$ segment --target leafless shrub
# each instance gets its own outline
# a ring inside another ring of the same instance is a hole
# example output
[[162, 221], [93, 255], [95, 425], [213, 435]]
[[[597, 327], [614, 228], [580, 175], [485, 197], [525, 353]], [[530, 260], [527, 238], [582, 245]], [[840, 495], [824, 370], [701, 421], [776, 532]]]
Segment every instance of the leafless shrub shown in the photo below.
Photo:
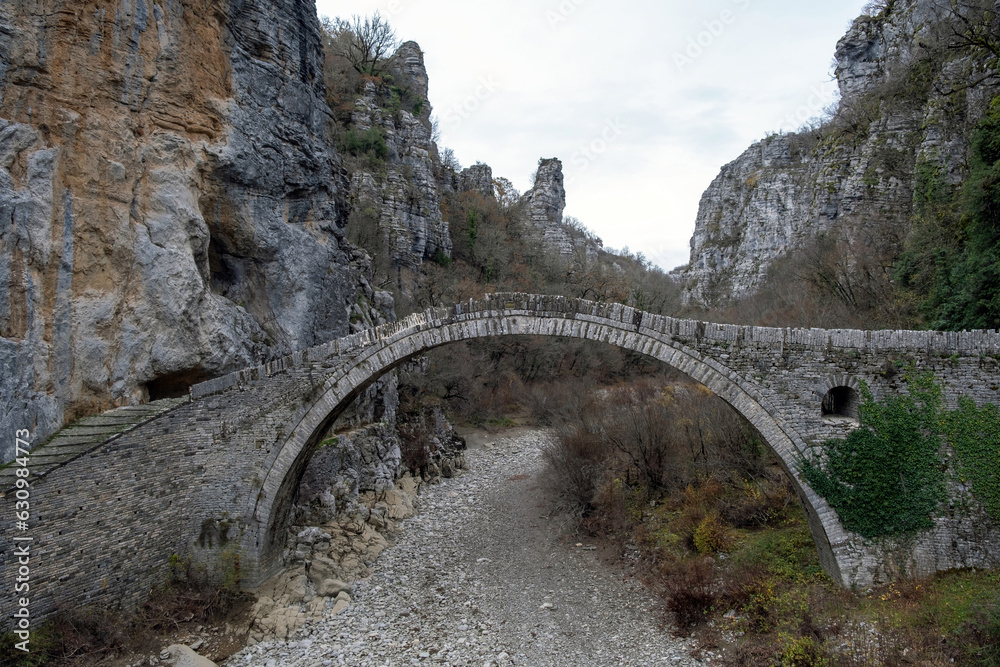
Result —
[[682, 629], [687, 629], [704, 622], [719, 597], [715, 561], [709, 557], [669, 563], [663, 566], [660, 579], [661, 593], [667, 608], [673, 615], [677, 626]]
[[545, 449], [544, 456], [552, 487], [567, 508], [571, 513], [586, 516], [593, 511], [605, 468], [608, 453], [603, 443], [591, 434], [577, 430], [563, 429], [556, 442]]
[[[700, 479], [731, 476], [756, 478], [764, 474], [763, 450], [753, 429], [727, 405], [703, 386], [692, 384], [672, 385], [659, 380], [641, 378], [630, 383], [592, 393], [583, 401], [570, 399], [570, 408], [564, 408], [567, 427], [560, 430], [557, 447], [565, 446], [573, 457], [581, 442], [606, 448], [604, 459], [615, 462], [614, 469], [626, 483], [635, 482], [646, 495], [680, 491]], [[553, 421], [557, 409], [553, 404], [543, 408]], [[546, 403], [540, 397], [535, 403]]]

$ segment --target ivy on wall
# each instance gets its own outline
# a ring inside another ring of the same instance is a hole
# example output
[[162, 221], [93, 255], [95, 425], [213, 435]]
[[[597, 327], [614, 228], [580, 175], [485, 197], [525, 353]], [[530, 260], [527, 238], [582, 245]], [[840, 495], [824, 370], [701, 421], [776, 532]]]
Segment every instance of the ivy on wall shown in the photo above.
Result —
[[969, 398], [965, 397], [959, 399], [959, 409], [949, 412], [944, 421], [945, 431], [958, 459], [957, 472], [961, 480], [971, 483], [973, 494], [980, 502], [992, 520], [1000, 524], [1000, 410], [996, 405], [988, 404], [980, 408]]
[[1000, 409], [991, 403], [979, 408], [971, 398], [961, 397], [957, 410], [942, 410], [942, 390], [931, 373], [916, 374], [912, 369], [904, 377], [909, 392], [876, 401], [867, 386], [862, 386], [862, 404], [859, 409], [860, 427], [845, 438], [827, 440], [822, 446], [820, 453], [800, 459], [803, 477], [835, 510], [846, 528], [867, 538], [912, 534], [932, 527], [934, 515], [947, 496], [948, 462], [943, 452], [947, 444], [953, 449], [957, 463], [950, 472], [971, 485], [973, 494], [993, 520], [1000, 523]]
[[942, 465], [940, 427], [941, 390], [929, 376], [909, 377], [909, 394], [891, 396], [876, 402], [867, 386], [862, 386], [863, 401], [859, 411], [861, 426], [844, 438], [827, 440], [822, 446], [824, 456], [805, 457], [800, 463], [804, 478], [837, 512], [845, 528], [868, 538], [913, 533], [933, 526], [932, 515], [946, 496], [945, 476]]

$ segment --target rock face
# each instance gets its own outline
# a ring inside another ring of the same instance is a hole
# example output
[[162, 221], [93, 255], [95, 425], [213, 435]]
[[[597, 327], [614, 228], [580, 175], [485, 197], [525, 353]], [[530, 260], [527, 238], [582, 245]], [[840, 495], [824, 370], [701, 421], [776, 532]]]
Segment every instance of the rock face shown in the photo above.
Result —
[[353, 132], [379, 131], [385, 140], [387, 151], [384, 174], [358, 168], [351, 176], [350, 195], [351, 206], [357, 211], [370, 210], [383, 238], [392, 263], [414, 269], [440, 253], [449, 258], [451, 254], [451, 242], [448, 225], [442, 216], [437, 175], [441, 170], [437, 155], [437, 148], [432, 138], [431, 107], [427, 100], [427, 78], [422, 52], [415, 42], [406, 42], [398, 49], [394, 58], [394, 72], [409, 85], [410, 95], [422, 101], [411, 109], [389, 110], [391, 89], [368, 82], [363, 95], [356, 101], [350, 124]]
[[[702, 197], [691, 246], [690, 264], [680, 272], [685, 281], [684, 302], [704, 307], [718, 306], [753, 292], [762, 284], [774, 260], [816, 238], [840, 221], [863, 220], [900, 225], [904, 234], [911, 216], [918, 171], [932, 170], [950, 185], [961, 182], [965, 172], [971, 132], [997, 88], [994, 81], [967, 88], [981, 65], [966, 52], [942, 48], [944, 14], [929, 0], [899, 0], [879, 16], [859, 18], [836, 47], [836, 71], [842, 98], [836, 116], [816, 130], [770, 137], [751, 146], [744, 154], [724, 168]], [[929, 59], [934, 49], [948, 54]]]
[[524, 204], [525, 221], [531, 234], [535, 235], [547, 246], [564, 255], [572, 254], [572, 243], [562, 226], [563, 214], [566, 204], [566, 195], [561, 161], [556, 158], [540, 160], [532, 189], [524, 194], [522, 200]]
[[583, 232], [581, 228], [573, 226], [563, 219], [566, 202], [566, 196], [561, 161], [553, 158], [540, 160], [532, 189], [525, 193], [522, 198], [524, 219], [526, 227], [544, 246], [566, 259], [578, 254], [588, 259], [594, 259], [603, 249], [600, 240]]
[[344, 238], [346, 184], [338, 154], [325, 141], [331, 117], [324, 95], [319, 27], [312, 0], [168, 0], [102, 0], [85, 3], [44, 0], [0, 5], [0, 207], [2, 211], [0, 278], [1, 429], [31, 428], [36, 442], [78, 415], [184, 392], [192, 382], [348, 333], [349, 309], [361, 295], [375, 299], [363, 280], [358, 253]]
[[[357, 431], [334, 436], [325, 440], [325, 444], [313, 457], [299, 487], [299, 491], [303, 512], [310, 511], [318, 515], [318, 519], [329, 519], [341, 511], [353, 507], [362, 493], [383, 493], [393, 486], [401, 461], [400, 443], [392, 425], [384, 424], [368, 427]], [[316, 500], [323, 510], [315, 509]]]
[[486, 198], [495, 198], [492, 169], [487, 164], [477, 163], [477, 164], [463, 170], [459, 176], [459, 192], [478, 191]]

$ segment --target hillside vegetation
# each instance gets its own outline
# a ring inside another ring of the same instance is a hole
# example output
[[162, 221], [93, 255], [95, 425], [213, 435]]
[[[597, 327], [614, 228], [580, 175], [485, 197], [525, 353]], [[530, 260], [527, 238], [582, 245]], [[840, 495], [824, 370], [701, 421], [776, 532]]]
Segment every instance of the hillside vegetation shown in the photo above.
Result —
[[[692, 260], [717, 253], [722, 259], [703, 270], [688, 269], [684, 295], [689, 315], [723, 321], [783, 326], [964, 329], [999, 328], [997, 243], [1000, 95], [1000, 16], [994, 3], [986, 0], [893, 0], [872, 3], [837, 47], [836, 71], [843, 98], [828, 118], [792, 134], [771, 135], [723, 170], [703, 201]], [[746, 234], [756, 234], [763, 250], [748, 255]]]

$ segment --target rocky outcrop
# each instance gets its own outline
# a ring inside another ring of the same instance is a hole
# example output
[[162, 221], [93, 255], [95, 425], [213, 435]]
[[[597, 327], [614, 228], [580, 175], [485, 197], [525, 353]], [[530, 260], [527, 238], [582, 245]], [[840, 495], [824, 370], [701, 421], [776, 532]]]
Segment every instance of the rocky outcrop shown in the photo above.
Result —
[[565, 260], [579, 253], [587, 259], [595, 259], [603, 249], [600, 241], [580, 228], [565, 221], [563, 215], [566, 204], [566, 196], [561, 161], [553, 158], [540, 160], [532, 188], [522, 196], [522, 200], [525, 224], [529, 234], [535, 238], [548, 249], [556, 253]]
[[429, 127], [432, 107], [429, 101], [429, 80], [424, 61], [423, 52], [419, 45], [413, 41], [407, 41], [398, 47], [393, 57], [393, 65], [395, 71], [410, 89], [411, 94], [420, 101], [420, 110], [414, 113], [421, 122]]
[[257, 598], [251, 617], [250, 642], [290, 638], [299, 627], [327, 616], [339, 614], [350, 605], [353, 582], [370, 576], [372, 564], [389, 544], [388, 538], [398, 533], [397, 522], [414, 516], [416, 500], [421, 481], [407, 475], [377, 493], [368, 492], [358, 497], [349, 508], [308, 525], [295, 527], [289, 534], [284, 560], [287, 568], [274, 576], [254, 592]]
[[215, 0], [103, 0], [87, 3], [44, 0], [0, 5], [0, 212], [0, 303], [1, 429], [31, 428], [36, 442], [79, 415], [181, 393], [193, 382], [349, 333], [349, 309], [363, 296], [373, 302], [375, 292], [363, 282], [363, 257], [344, 238], [346, 187], [339, 156], [326, 142], [331, 117], [323, 95], [321, 42], [315, 10], [311, 0], [219, 2]]
[[536, 173], [532, 189], [525, 193], [522, 199], [528, 233], [538, 238], [548, 247], [564, 255], [572, 255], [572, 243], [562, 226], [563, 214], [566, 204], [566, 195], [561, 161], [556, 158], [540, 160]]
[[399, 439], [392, 426], [383, 423], [325, 439], [320, 449], [313, 457], [299, 487], [299, 522], [305, 524], [323, 521], [354, 508], [362, 493], [382, 493], [392, 488], [401, 465], [401, 452]]
[[462, 170], [459, 176], [459, 191], [464, 192], [475, 191], [481, 193], [484, 197], [491, 198], [495, 198], [492, 169], [488, 165], [481, 163], [477, 164]]
[[427, 100], [427, 75], [419, 45], [408, 41], [398, 49], [394, 57], [394, 71], [408, 89], [407, 96], [419, 100], [410, 108], [390, 108], [399, 101], [390, 87], [369, 82], [365, 87], [363, 96], [357, 99], [349, 125], [349, 132], [364, 133], [375, 130], [384, 138], [387, 150], [379, 162], [377, 171], [368, 166], [355, 170], [351, 176], [350, 199], [352, 208], [357, 212], [371, 211], [365, 223], [377, 225], [390, 260], [396, 265], [418, 268], [424, 261], [434, 259], [439, 253], [449, 258], [451, 254], [451, 241], [447, 222], [442, 218], [438, 177], [441, 169], [432, 135], [431, 108]]
[[966, 51], [946, 48], [945, 41], [954, 35], [946, 27], [946, 10], [929, 0], [896, 0], [877, 16], [859, 18], [836, 47], [836, 71], [841, 93], [839, 108], [831, 120], [814, 130], [772, 136], [751, 146], [743, 155], [725, 167], [703, 195], [691, 244], [690, 264], [679, 272], [685, 281], [684, 303], [705, 307], [718, 306], [757, 290], [774, 261], [840, 224], [857, 221], [889, 228], [894, 224], [904, 236], [912, 213], [915, 186], [920, 172], [934, 172], [945, 183], [955, 185], [964, 179], [972, 130], [997, 89], [995, 78], [970, 87], [968, 83], [982, 78], [982, 64]]

